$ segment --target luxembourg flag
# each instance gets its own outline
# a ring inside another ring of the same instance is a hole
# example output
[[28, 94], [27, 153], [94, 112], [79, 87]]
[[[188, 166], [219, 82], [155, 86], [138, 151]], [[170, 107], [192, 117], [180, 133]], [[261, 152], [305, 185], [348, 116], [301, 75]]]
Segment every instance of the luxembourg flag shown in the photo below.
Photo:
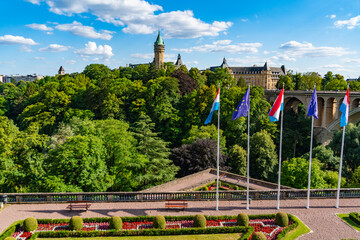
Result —
[[212, 106], [211, 110], [207, 118], [204, 123], [205, 125], [211, 122], [214, 111], [219, 110], [220, 100], [220, 87], [217, 92], [217, 94]]
[[349, 88], [348, 88], [345, 96], [343, 102], [340, 107], [340, 111], [342, 112], [340, 122], [340, 127], [346, 126], [348, 124], [349, 112]]
[[283, 88], [278, 96], [275, 101], [274, 104], [269, 113], [269, 117], [271, 122], [277, 121], [279, 120], [280, 112], [281, 111], [283, 111], [284, 97], [284, 88]]

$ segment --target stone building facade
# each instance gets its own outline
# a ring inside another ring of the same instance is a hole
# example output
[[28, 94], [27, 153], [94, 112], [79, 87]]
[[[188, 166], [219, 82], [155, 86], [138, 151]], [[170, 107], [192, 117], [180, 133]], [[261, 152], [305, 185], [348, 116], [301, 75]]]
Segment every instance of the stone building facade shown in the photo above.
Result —
[[288, 74], [284, 64], [280, 67], [271, 67], [265, 62], [264, 66], [257, 66], [255, 65], [251, 67], [230, 67], [227, 63], [226, 59], [224, 57], [223, 62], [220, 66], [209, 67], [212, 72], [219, 67], [224, 68], [228, 68], [232, 76], [238, 81], [242, 77], [243, 77], [247, 85], [254, 86], [261, 86], [265, 89], [276, 89], [276, 85], [279, 80], [279, 76]]

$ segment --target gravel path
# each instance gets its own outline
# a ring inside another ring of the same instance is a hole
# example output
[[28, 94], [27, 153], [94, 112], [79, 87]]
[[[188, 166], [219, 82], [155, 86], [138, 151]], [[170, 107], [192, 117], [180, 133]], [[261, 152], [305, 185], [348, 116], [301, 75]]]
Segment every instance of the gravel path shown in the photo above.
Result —
[[124, 216], [153, 215], [192, 215], [200, 213], [208, 215], [234, 215], [243, 212], [250, 214], [275, 213], [279, 211], [284, 211], [295, 215], [303, 221], [313, 232], [298, 238], [302, 240], [313, 239], [360, 239], [360, 233], [349, 226], [334, 214], [341, 213], [360, 212], [360, 199], [340, 199], [340, 209], [334, 208], [336, 199], [316, 199], [310, 201], [310, 209], [306, 209], [306, 198], [299, 200], [287, 200], [281, 201], [281, 210], [275, 210], [276, 201], [251, 201], [250, 210], [245, 210], [245, 201], [220, 201], [219, 206], [219, 211], [215, 211], [215, 201], [190, 201], [188, 210], [182, 211], [173, 210], [167, 211], [164, 207], [164, 202], [113, 203], [93, 203], [89, 211], [75, 211], [71, 212], [66, 209], [67, 204], [23, 204], [19, 205], [13, 204], [0, 211], [0, 232], [4, 231], [12, 222], [32, 216], [36, 218], [70, 218], [71, 216], [78, 215], [82, 217], [91, 217]]

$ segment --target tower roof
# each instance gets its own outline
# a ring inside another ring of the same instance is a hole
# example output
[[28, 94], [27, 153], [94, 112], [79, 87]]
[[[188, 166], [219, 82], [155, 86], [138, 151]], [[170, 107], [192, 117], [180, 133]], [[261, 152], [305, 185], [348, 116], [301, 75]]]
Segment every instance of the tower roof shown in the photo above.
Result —
[[179, 52], [177, 60], [175, 64], [175, 66], [181, 67], [180, 66], [184, 65], [181, 59], [181, 56]]
[[64, 68], [61, 66], [60, 65], [59, 71], [64, 71]]
[[268, 62], [265, 62], [264, 69], [267, 71], [271, 70], [270, 69], [270, 68], [267, 63]]
[[220, 67], [223, 68], [229, 68], [229, 64], [228, 66], [225, 56], [223, 59], [223, 61]]
[[160, 32], [159, 30], [157, 38], [154, 44], [157, 45], [164, 45], [164, 42], [161, 37]]

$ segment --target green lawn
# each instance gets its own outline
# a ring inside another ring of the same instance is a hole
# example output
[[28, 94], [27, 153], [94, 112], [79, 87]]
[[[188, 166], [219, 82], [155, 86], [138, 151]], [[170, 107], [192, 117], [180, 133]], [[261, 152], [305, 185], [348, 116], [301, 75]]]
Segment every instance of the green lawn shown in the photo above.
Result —
[[283, 240], [292, 240], [296, 239], [300, 236], [309, 232], [310, 232], [310, 229], [300, 221], [297, 217], [293, 216], [295, 218], [298, 220], [299, 220], [299, 224], [297, 228], [286, 234], [284, 238], [280, 239]]
[[150, 240], [225, 240], [223, 239], [230, 240], [237, 240], [241, 238], [243, 234], [241, 233], [236, 233], [232, 234], [215, 234], [193, 235], [188, 235], [166, 236], [152, 236], [144, 237], [146, 236], [126, 237], [106, 237], [84, 238], [52, 238], [54, 239], [48, 238], [42, 238], [40, 239], [47, 240], [84, 240], [88, 239], [95, 240], [143, 240], [141, 239]]
[[337, 214], [338, 218], [339, 217], [344, 221], [350, 225], [355, 229], [358, 231], [360, 231], [360, 227], [350, 219], [349, 214]]

